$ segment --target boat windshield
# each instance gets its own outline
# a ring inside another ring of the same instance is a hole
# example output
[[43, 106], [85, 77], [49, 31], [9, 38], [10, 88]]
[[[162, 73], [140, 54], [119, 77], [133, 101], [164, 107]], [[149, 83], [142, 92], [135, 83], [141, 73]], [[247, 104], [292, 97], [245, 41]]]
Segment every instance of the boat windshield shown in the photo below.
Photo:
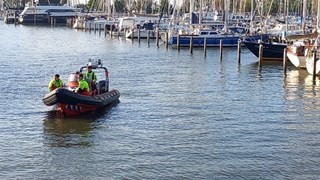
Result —
[[71, 73], [73, 74], [70, 74], [68, 81], [71, 82], [73, 82], [78, 81], [78, 77], [76, 73]]

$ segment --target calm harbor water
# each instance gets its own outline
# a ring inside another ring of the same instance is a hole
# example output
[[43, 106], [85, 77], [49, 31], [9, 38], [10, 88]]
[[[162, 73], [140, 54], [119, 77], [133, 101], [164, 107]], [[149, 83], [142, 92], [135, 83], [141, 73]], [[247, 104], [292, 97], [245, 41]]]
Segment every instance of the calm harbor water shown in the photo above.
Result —
[[[320, 177], [320, 85], [312, 85], [312, 77], [302, 70], [296, 70], [290, 66], [287, 78], [283, 78], [282, 64], [264, 64], [260, 73], [257, 67], [257, 59], [247, 50], [243, 48], [241, 66], [237, 65], [236, 48], [225, 48], [222, 62], [218, 62], [218, 49], [209, 49], [207, 58], [203, 57], [202, 49], [195, 50], [193, 55], [189, 55], [188, 49], [182, 49], [179, 54], [175, 49], [156, 48], [153, 41], [149, 49], [144, 40], [139, 47], [137, 41], [132, 44], [130, 40], [106, 38], [97, 34], [60, 27], [56, 28], [44, 27], [7, 25], [0, 21], [0, 70], [2, 88], [0, 88], [1, 99], [0, 104], [0, 179], [7, 179], [316, 179]], [[42, 104], [42, 97], [47, 91], [47, 84], [55, 73], [59, 73], [66, 83], [69, 74], [77, 70], [86, 63], [88, 58], [101, 58], [110, 71], [110, 87], [121, 91], [120, 103], [94, 115], [76, 118], [56, 118], [50, 107]]]

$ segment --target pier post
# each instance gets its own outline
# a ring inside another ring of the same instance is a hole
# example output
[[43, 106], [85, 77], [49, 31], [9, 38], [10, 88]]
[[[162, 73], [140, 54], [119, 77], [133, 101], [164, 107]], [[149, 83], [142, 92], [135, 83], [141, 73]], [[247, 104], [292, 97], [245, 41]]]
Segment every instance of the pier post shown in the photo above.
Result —
[[204, 57], [208, 56], [207, 55], [207, 37], [205, 37], [204, 40]]
[[139, 46], [141, 42], [140, 37], [141, 39], [140, 35], [141, 31], [140, 33], [140, 28], [138, 28], [138, 40]]
[[36, 15], [34, 15], [34, 25], [36, 25]]
[[313, 50], [313, 83], [315, 86], [316, 82], [316, 67], [317, 69], [316, 65], [317, 59], [316, 58], [317, 50]]
[[94, 32], [96, 35], [96, 23], [94, 21]]
[[54, 23], [53, 17], [49, 18], [51, 19], [51, 27], [53, 27], [53, 23]]
[[131, 31], [132, 31], [131, 36], [132, 44], [134, 41], [134, 28], [132, 26]]
[[107, 34], [107, 23], [105, 23], [104, 26], [104, 35], [106, 38]]
[[263, 53], [263, 46], [261, 43], [259, 46], [259, 61], [258, 66], [260, 69], [262, 65]]
[[109, 30], [111, 40], [113, 37], [113, 25], [110, 26], [110, 32]]
[[238, 43], [238, 50], [237, 54], [238, 52], [237, 56], [238, 64], [240, 64], [241, 58], [241, 46], [242, 42], [239, 38]]
[[89, 33], [91, 33], [91, 22], [89, 22]]
[[220, 45], [219, 58], [220, 62], [222, 62], [222, 58], [223, 46], [223, 41], [224, 40], [220, 39]]
[[166, 46], [165, 44], [166, 48], [167, 49], [168, 49], [169, 41], [168, 43], [169, 36], [168, 38], [169, 35], [167, 30], [165, 34]]
[[159, 48], [159, 29], [157, 27], [156, 32], [156, 47]]
[[285, 48], [283, 54], [283, 73], [286, 77], [287, 69], [287, 48]]
[[48, 20], [48, 24], [49, 26], [51, 22], [50, 21], [50, 13], [49, 11], [47, 15]]
[[100, 23], [98, 24], [99, 36], [101, 35], [101, 24]]
[[127, 28], [126, 26], [124, 29], [124, 36], [126, 39]]
[[120, 37], [120, 28], [118, 26], [117, 31], [117, 39], [121, 38]]
[[180, 51], [180, 33], [177, 37], [177, 49], [179, 53]]
[[16, 16], [17, 12], [15, 10], [14, 15], [14, 23], [15, 27], [17, 23], [16, 19]]
[[147, 37], [147, 47], [150, 47], [150, 30], [148, 30]]
[[54, 18], [54, 27], [56, 27], [56, 18]]
[[190, 54], [193, 54], [193, 35], [191, 35], [190, 40], [190, 49], [189, 50]]

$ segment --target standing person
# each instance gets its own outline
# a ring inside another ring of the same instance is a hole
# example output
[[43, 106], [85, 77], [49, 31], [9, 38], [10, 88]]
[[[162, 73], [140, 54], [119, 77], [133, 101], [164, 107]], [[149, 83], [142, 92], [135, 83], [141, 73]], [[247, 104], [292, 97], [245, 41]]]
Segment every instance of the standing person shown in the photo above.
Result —
[[92, 71], [92, 66], [88, 65], [90, 66], [87, 66], [87, 72], [85, 74], [85, 78], [89, 84], [89, 85], [92, 90], [93, 91], [95, 91], [92, 93], [96, 94], [97, 88], [96, 83], [97, 79], [96, 75], [94, 71]]
[[87, 82], [83, 77], [83, 74], [79, 74], [79, 83], [78, 88], [74, 91], [77, 93], [84, 95], [89, 95], [90, 90], [89, 86]]
[[59, 74], [55, 74], [54, 78], [51, 80], [48, 86], [50, 92], [57, 88], [62, 87], [64, 87], [63, 82], [60, 78], [59, 80], [60, 75]]

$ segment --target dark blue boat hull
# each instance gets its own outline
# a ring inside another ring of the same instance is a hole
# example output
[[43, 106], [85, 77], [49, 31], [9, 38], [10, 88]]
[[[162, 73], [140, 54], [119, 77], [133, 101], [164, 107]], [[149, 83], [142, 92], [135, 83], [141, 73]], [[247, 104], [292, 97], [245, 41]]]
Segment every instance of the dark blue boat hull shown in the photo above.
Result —
[[49, 16], [49, 18], [47, 14], [36, 14], [38, 15], [32, 14], [28, 14], [23, 17], [20, 17], [20, 23], [23, 24], [47, 24], [54, 23], [50, 21], [52, 20], [55, 21], [56, 24], [66, 24], [68, 18], [75, 18], [75, 16]]
[[264, 60], [268, 60], [283, 61], [283, 55], [284, 49], [288, 46], [285, 44], [279, 43], [260, 43], [256, 41], [243, 41], [244, 45], [257, 57], [259, 57], [259, 48], [260, 44], [264, 45], [263, 46], [263, 58]]
[[[238, 42], [240, 38], [242, 40], [244, 39], [248, 41], [256, 41], [260, 39], [261, 41], [265, 40], [269, 38], [269, 36], [268, 34], [265, 34], [261, 35], [255, 35], [244, 37], [245, 36], [233, 35], [228, 35], [220, 37], [207, 37], [207, 46], [210, 47], [219, 47], [220, 45], [220, 40], [222, 40], [223, 46], [226, 47], [234, 47], [238, 46]], [[193, 36], [193, 46], [196, 47], [203, 47], [204, 45], [205, 37], [197, 36]], [[182, 47], [186, 47], [190, 46], [190, 42], [191, 36], [182, 36], [181, 34], [180, 39], [180, 46]], [[170, 37], [170, 44], [173, 45], [177, 45], [177, 36], [174, 36]]]

